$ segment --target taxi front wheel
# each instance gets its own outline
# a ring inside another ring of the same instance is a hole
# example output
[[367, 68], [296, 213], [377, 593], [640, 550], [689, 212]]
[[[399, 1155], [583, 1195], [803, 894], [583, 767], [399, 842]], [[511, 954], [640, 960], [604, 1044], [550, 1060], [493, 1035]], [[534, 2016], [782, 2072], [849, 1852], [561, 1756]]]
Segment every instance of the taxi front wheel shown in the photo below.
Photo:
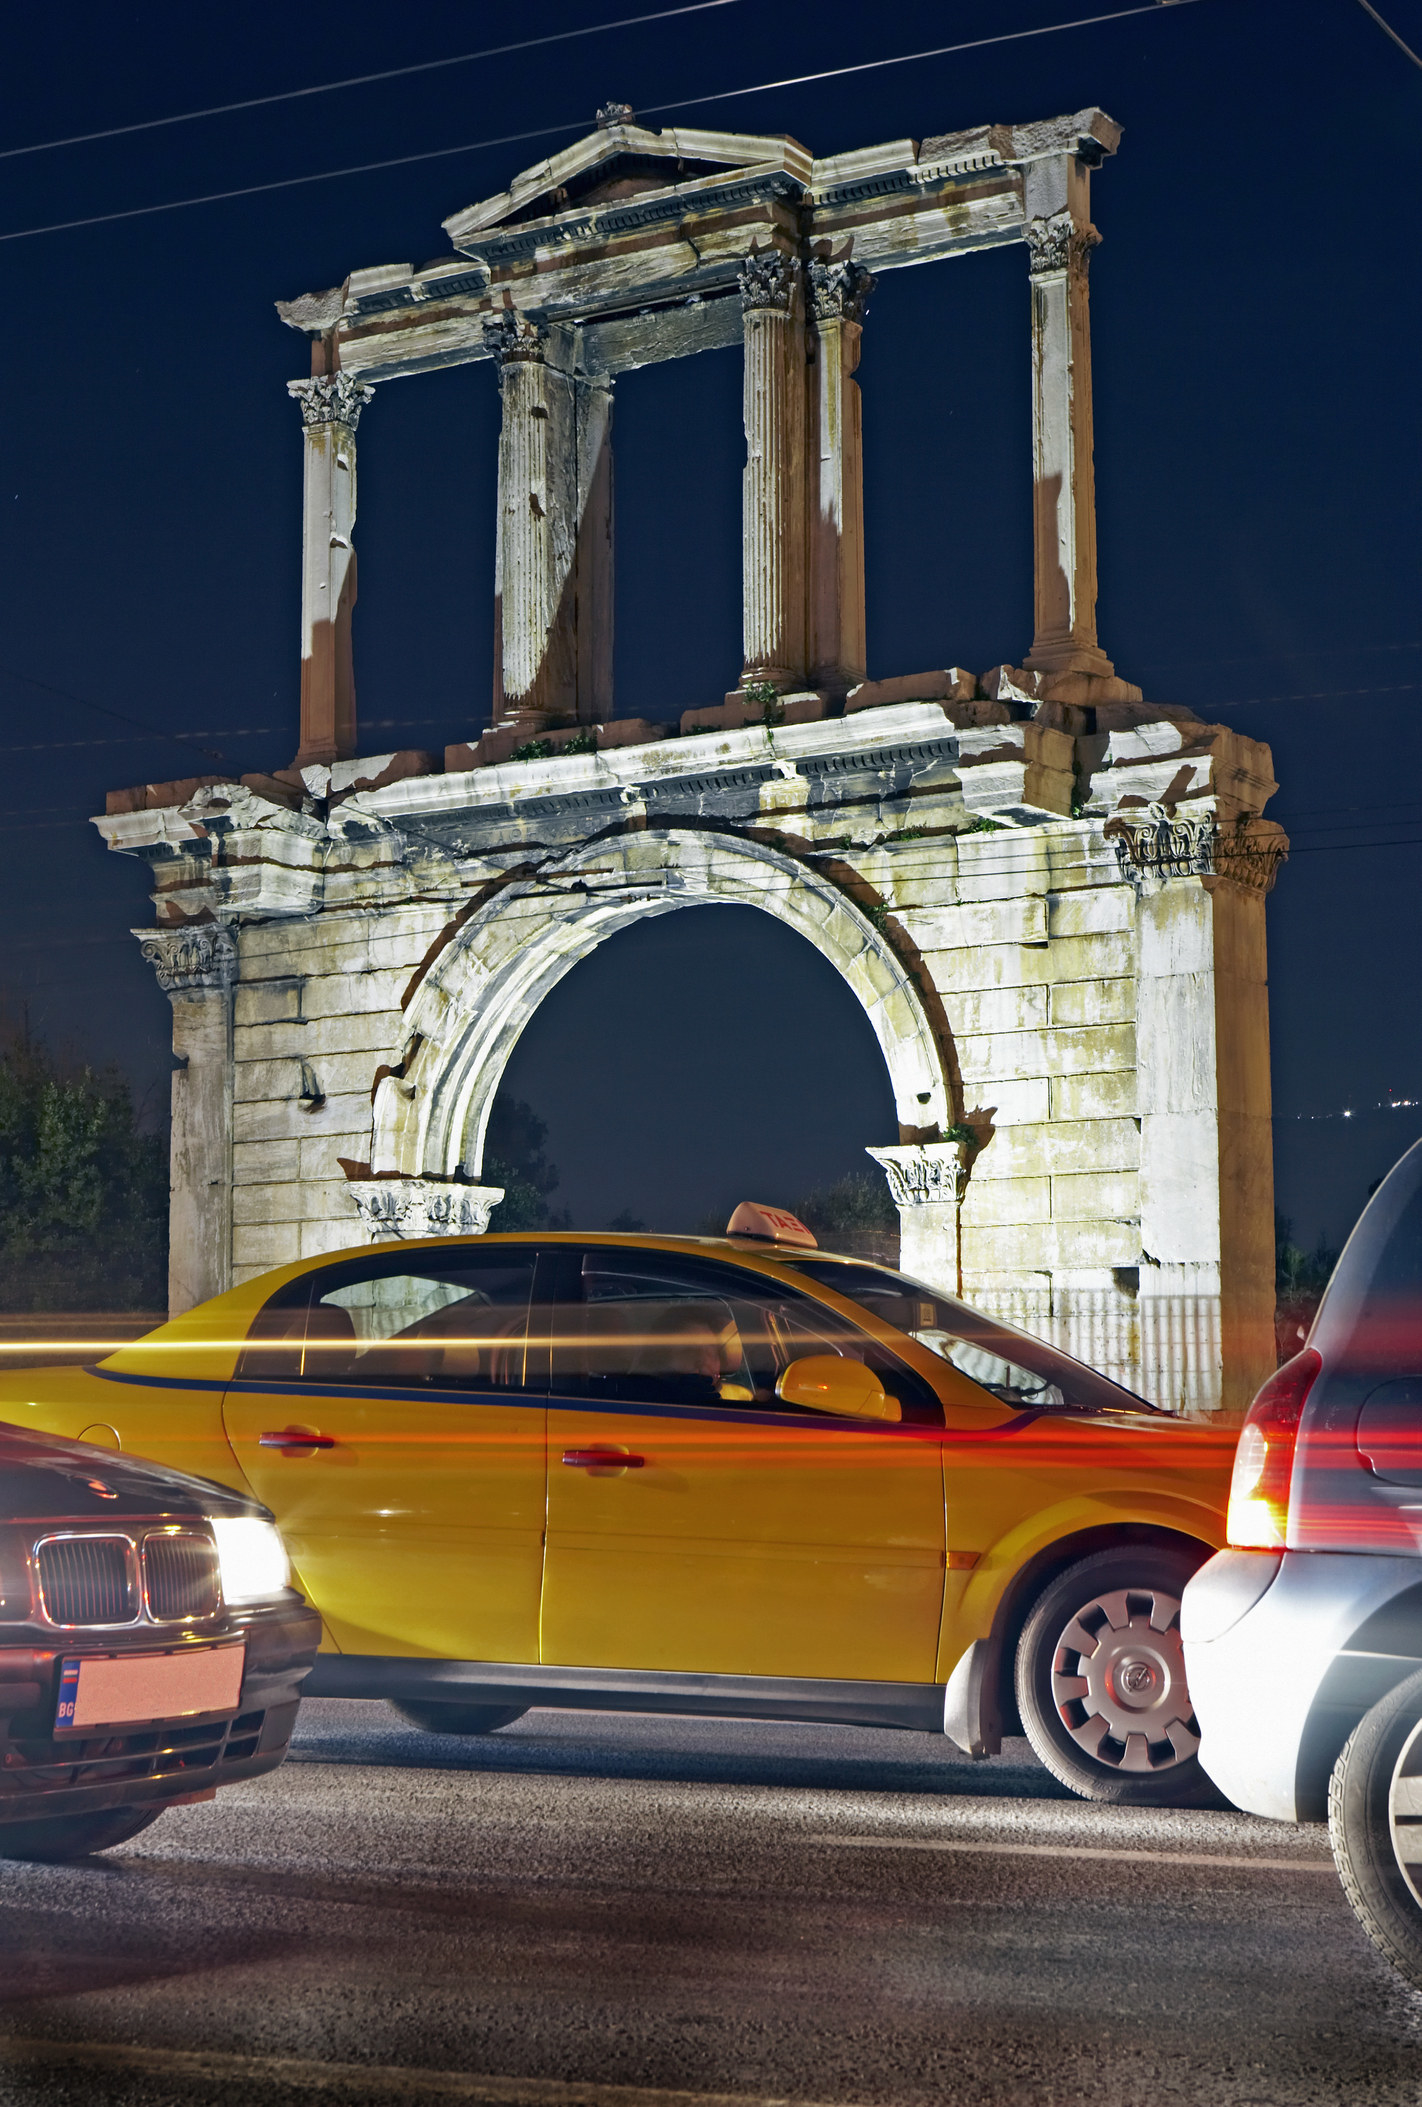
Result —
[[1016, 1695], [1024, 1731], [1040, 1759], [1055, 1776], [1083, 1798], [1120, 1804], [1192, 1806], [1225, 1804], [1198, 1762], [1199, 1732], [1189, 1694], [1179, 1630], [1180, 1601], [1186, 1583], [1203, 1559], [1169, 1548], [1144, 1546], [1091, 1554], [1057, 1576], [1038, 1597], [1022, 1630], [1016, 1657]]
[[438, 1701], [392, 1702], [392, 1709], [409, 1722], [427, 1732], [466, 1736], [489, 1734], [523, 1716], [527, 1708]]

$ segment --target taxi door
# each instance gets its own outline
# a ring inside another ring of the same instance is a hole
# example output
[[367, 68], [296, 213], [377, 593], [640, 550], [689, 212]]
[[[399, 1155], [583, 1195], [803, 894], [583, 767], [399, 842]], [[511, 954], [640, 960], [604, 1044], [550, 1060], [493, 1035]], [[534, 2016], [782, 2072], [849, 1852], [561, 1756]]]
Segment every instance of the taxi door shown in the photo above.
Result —
[[342, 1653], [429, 1656], [535, 1663], [543, 1548], [546, 1384], [541, 1367], [529, 1384], [527, 1331], [534, 1262], [532, 1246], [389, 1251], [308, 1274], [266, 1306], [223, 1402], [227, 1435], [253, 1491], [275, 1512], [298, 1575]]
[[773, 1393], [777, 1372], [801, 1353], [876, 1350], [814, 1302], [724, 1264], [623, 1247], [574, 1253], [553, 1314], [553, 1371], [549, 1402], [548, 1534], [542, 1616], [542, 1660], [559, 1665], [897, 1682], [932, 1682], [943, 1597], [944, 1501], [937, 1405], [908, 1371], [901, 1371], [908, 1416], [898, 1425], [842, 1419], [781, 1407]]

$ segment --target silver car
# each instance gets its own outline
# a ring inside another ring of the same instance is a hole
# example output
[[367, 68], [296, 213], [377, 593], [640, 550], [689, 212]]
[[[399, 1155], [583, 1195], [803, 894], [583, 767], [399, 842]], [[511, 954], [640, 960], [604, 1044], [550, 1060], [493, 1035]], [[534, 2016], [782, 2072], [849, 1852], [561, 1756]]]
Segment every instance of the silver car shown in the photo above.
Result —
[[1334, 1271], [1305, 1346], [1261, 1388], [1241, 1432], [1232, 1480], [1227, 1548], [1205, 1564], [1184, 1591], [1182, 1629], [1189, 1682], [1202, 1735], [1200, 1763], [1231, 1801], [1246, 1811], [1294, 1823], [1327, 1819], [1348, 1898], [1376, 1944], [1412, 1980], [1422, 1985], [1422, 1147], [1420, 1141], [1397, 1164], [1366, 1207]]

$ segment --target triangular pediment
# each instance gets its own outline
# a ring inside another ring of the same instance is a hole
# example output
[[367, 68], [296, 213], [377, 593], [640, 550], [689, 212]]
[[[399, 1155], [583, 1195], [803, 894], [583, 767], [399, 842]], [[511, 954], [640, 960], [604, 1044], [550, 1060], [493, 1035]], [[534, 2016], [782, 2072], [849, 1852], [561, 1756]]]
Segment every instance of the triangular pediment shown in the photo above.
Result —
[[753, 135], [674, 128], [656, 130], [638, 125], [630, 114], [599, 123], [597, 130], [550, 158], [521, 172], [504, 192], [455, 213], [442, 224], [457, 248], [480, 232], [558, 215], [562, 212], [646, 192], [664, 190], [738, 168], [783, 169], [808, 184], [813, 162], [807, 150], [787, 135]]

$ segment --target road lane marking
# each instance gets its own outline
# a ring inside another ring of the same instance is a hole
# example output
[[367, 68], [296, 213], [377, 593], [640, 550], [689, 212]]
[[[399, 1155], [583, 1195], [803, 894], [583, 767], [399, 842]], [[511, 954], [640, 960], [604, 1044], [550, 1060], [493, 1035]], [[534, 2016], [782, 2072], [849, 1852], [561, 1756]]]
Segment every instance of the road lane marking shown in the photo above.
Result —
[[[263, 2080], [346, 2102], [369, 2098], [385, 2101], [452, 2100], [492, 2107], [828, 2107], [824, 2104], [773, 2096], [684, 2091], [600, 2083], [510, 2077], [415, 2067], [328, 2062], [315, 2059], [0, 2036], [0, 2068], [68, 2068], [197, 2081]], [[841, 2101], [832, 2107], [853, 2107]]]
[[1333, 1860], [1306, 1861], [1218, 1854], [1170, 1852], [1125, 1848], [989, 1842], [974, 1840], [824, 1834], [806, 1839], [812, 1843], [856, 1849], [892, 1849], [1096, 1860], [1212, 1867], [1297, 1873], [1334, 1873]]

